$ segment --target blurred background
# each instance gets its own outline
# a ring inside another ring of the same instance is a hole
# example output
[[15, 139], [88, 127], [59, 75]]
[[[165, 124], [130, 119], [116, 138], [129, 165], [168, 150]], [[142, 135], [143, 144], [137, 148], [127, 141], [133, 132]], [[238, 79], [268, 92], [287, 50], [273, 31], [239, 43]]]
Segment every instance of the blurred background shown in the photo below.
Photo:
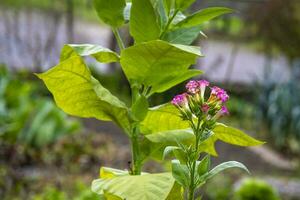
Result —
[[[98, 176], [99, 167], [103, 165], [123, 169], [127, 168], [130, 157], [130, 152], [127, 138], [118, 127], [111, 123], [106, 123], [91, 119], [81, 119], [68, 116], [56, 107], [51, 96], [41, 81], [37, 80], [33, 73], [43, 71], [55, 65], [59, 60], [60, 48], [66, 43], [94, 43], [118, 51], [116, 42], [110, 29], [99, 21], [90, 0], [0, 0], [0, 7], [0, 199], [65, 200], [69, 199], [82, 200], [93, 200], [99, 198], [89, 190], [91, 181]], [[217, 142], [219, 157], [213, 159], [213, 164], [228, 160], [237, 160], [247, 165], [252, 173], [251, 177], [245, 175], [236, 170], [229, 171], [217, 177], [205, 186], [203, 200], [214, 200], [238, 199], [247, 200], [266, 200], [270, 199], [299, 200], [300, 196], [300, 41], [300, 0], [197, 0], [189, 12], [210, 6], [225, 6], [235, 9], [236, 13], [219, 18], [208, 23], [202, 28], [208, 37], [200, 37], [195, 44], [201, 46], [204, 55], [194, 67], [206, 71], [202, 77], [227, 89], [231, 96], [229, 103], [230, 116], [224, 119], [228, 124], [241, 128], [251, 135], [267, 142], [265, 146], [246, 148], [235, 147]], [[115, 64], [101, 66], [91, 59], [88, 62], [95, 76], [117, 96], [128, 103], [130, 91], [119, 66]], [[173, 95], [184, 90], [183, 84], [162, 94], [151, 97], [151, 105], [156, 105], [170, 101]], [[144, 169], [151, 172], [164, 171], [169, 168], [168, 163], [149, 162]], [[133, 41], [128, 34], [128, 27], [123, 27], [121, 34], [130, 45]]]

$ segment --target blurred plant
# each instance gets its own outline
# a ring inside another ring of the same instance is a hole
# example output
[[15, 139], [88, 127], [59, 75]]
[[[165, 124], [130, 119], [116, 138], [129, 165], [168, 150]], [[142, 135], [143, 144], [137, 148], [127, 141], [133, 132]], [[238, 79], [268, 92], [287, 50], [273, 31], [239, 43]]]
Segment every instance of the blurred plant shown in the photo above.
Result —
[[235, 192], [234, 196], [234, 200], [280, 200], [280, 198], [279, 196], [272, 186], [267, 183], [263, 181], [258, 179], [249, 178], [244, 180], [243, 181], [238, 190]]
[[[291, 78], [288, 82], [284, 83], [277, 83], [271, 82], [266, 80], [266, 82], [259, 91], [261, 95], [259, 99], [259, 111], [261, 111], [258, 120], [264, 123], [260, 126], [267, 128], [269, 135], [273, 137], [271, 138], [279, 148], [285, 148], [290, 150], [295, 153], [300, 153], [300, 90], [299, 71], [299, 67], [294, 66], [292, 69]], [[294, 64], [299, 66], [299, 63]]]
[[21, 80], [17, 77], [13, 76], [3, 65], [0, 69], [0, 128], [1, 132], [0, 137], [4, 140], [12, 144], [17, 143], [25, 144], [29, 147], [34, 147], [39, 148], [54, 142], [60, 137], [64, 135], [73, 133], [81, 127], [77, 120], [65, 119], [68, 117], [61, 111], [48, 99], [40, 96], [36, 94], [37, 88], [33, 83], [25, 80]]
[[212, 200], [231, 200], [232, 198], [233, 186], [232, 188], [233, 182], [228, 175], [222, 174], [209, 181], [205, 186], [205, 193], [207, 197], [207, 199]]

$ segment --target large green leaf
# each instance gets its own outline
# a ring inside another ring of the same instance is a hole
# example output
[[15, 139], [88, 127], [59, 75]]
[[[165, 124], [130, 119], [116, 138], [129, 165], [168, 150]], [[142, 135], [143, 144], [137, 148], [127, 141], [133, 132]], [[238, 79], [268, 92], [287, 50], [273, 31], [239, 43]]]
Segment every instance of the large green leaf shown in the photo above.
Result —
[[257, 140], [251, 137], [240, 130], [237, 129], [232, 127], [227, 126], [223, 124], [218, 123], [214, 129], [213, 131], [216, 138], [223, 141], [224, 142], [236, 145], [243, 146], [254, 146], [264, 144], [264, 142]]
[[129, 125], [128, 112], [126, 105], [113, 95], [99, 83], [96, 79], [92, 77], [91, 73], [81, 57], [77, 55], [74, 55], [46, 72], [36, 75], [43, 80], [47, 87], [53, 95], [56, 103], [59, 107], [67, 113], [76, 116], [88, 118], [93, 117], [100, 120], [113, 121], [121, 127], [128, 133], [130, 129]]
[[153, 40], [158, 39], [160, 34], [160, 28], [155, 10], [150, 0], [132, 0], [132, 3], [130, 15], [130, 33], [132, 37], [133, 37], [136, 43], [138, 43]]
[[134, 176], [120, 176], [112, 178], [104, 179], [98, 179], [93, 181], [92, 186], [92, 191], [93, 191], [99, 194], [103, 194], [105, 192], [115, 195], [123, 199], [130, 200], [162, 200], [167, 198], [170, 192], [173, 188], [175, 181], [170, 173], [161, 173], [159, 174], [149, 174]]
[[180, 118], [178, 109], [174, 106], [171, 104], [165, 104], [152, 108], [150, 108], [145, 119], [141, 122], [141, 132], [144, 134], [158, 133], [170, 130], [185, 129], [189, 128], [189, 123], [186, 121], [184, 121]]
[[124, 9], [126, 5], [126, 4], [125, 0], [94, 0], [94, 6], [100, 19], [105, 23], [113, 27], [118, 27], [123, 25], [125, 20], [124, 17]]
[[174, 130], [159, 132], [147, 135], [146, 136], [151, 142], [158, 143], [177, 144], [177, 142], [184, 143], [192, 143], [195, 139], [195, 137], [191, 129], [181, 129], [179, 130]]
[[183, 28], [172, 30], [171, 30], [164, 35], [162, 39], [169, 42], [176, 44], [180, 44], [189, 45], [194, 41], [196, 40], [199, 35], [201, 31], [201, 27], [199, 26], [195, 26], [193, 27], [187, 28]]
[[126, 49], [121, 52], [121, 65], [127, 77], [130, 82], [136, 82], [145, 86], [146, 87], [152, 87], [150, 94], [157, 92], [162, 92], [202, 72], [198, 70], [189, 70], [190, 65], [195, 64], [197, 57], [201, 56], [200, 49], [197, 47], [176, 44], [171, 44], [164, 41], [156, 40], [139, 44]]
[[250, 173], [247, 168], [246, 166], [239, 162], [235, 161], [227, 161], [229, 162], [225, 162], [215, 167], [210, 171], [201, 177], [201, 178], [203, 181], [207, 181], [207, 180], [212, 178], [213, 177], [217, 174], [226, 169], [231, 168], [239, 168], [244, 170], [249, 173]]
[[233, 12], [233, 10], [228, 8], [222, 7], [212, 7], [210, 8], [204, 9], [197, 12], [187, 17], [186, 18], [175, 25], [175, 28], [188, 28], [200, 25], [207, 21], [224, 14]]
[[65, 44], [61, 51], [60, 59], [60, 63], [61, 62], [75, 55], [86, 56], [91, 56], [95, 58], [98, 61], [102, 63], [120, 62], [119, 61], [119, 55], [109, 49], [103, 47], [99, 45], [87, 44]]

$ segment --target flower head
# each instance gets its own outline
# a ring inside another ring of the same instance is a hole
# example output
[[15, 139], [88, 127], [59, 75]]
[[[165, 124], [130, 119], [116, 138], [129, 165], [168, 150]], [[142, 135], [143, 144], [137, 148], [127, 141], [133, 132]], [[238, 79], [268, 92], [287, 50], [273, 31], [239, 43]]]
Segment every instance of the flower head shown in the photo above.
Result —
[[224, 116], [224, 115], [228, 115], [229, 113], [229, 112], [227, 107], [223, 105], [220, 110], [221, 114]]
[[188, 102], [187, 95], [188, 97], [187, 93], [182, 93], [184, 94], [177, 95], [172, 99], [171, 103], [176, 106], [181, 106], [179, 107], [186, 105]]
[[201, 107], [201, 111], [205, 113], [207, 113], [209, 111], [210, 107], [209, 105], [205, 103], [205, 105], [204, 103]]
[[202, 99], [204, 99], [204, 96], [206, 87], [210, 86], [209, 85], [209, 82], [205, 80], [198, 80], [197, 82], [200, 88], [201, 96]]
[[189, 81], [186, 85], [186, 88], [189, 93], [194, 94], [195, 94], [200, 91], [200, 90], [199, 86], [198, 81], [193, 80]]
[[217, 97], [217, 99], [221, 101], [223, 103], [225, 103], [227, 100], [228, 102], [229, 96], [225, 90], [221, 88], [215, 86], [211, 88], [211, 95]]

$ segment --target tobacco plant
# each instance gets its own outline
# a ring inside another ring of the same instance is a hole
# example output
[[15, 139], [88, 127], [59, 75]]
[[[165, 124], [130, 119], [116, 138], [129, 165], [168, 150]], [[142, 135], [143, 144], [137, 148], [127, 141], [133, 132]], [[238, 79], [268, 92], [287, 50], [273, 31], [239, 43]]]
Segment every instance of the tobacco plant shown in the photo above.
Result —
[[[189, 69], [202, 55], [199, 47], [189, 45], [201, 34], [201, 24], [221, 15], [232, 12], [231, 9], [221, 7], [207, 8], [186, 16], [185, 11], [195, 0], [133, 0], [129, 2], [122, 0], [94, 0], [94, 5], [99, 17], [103, 22], [111, 27], [119, 45], [120, 53], [116, 52], [98, 45], [90, 44], [67, 44], [61, 50], [60, 63], [46, 72], [38, 75], [44, 82], [54, 97], [56, 104], [67, 113], [76, 116], [114, 122], [123, 129], [131, 142], [132, 158], [131, 164], [126, 171], [105, 167], [100, 168], [100, 178], [92, 182], [92, 190], [99, 194], [101, 199], [116, 200], [116, 199], [141, 200], [183, 199], [182, 184], [173, 173], [165, 173], [151, 174], [142, 172], [142, 166], [150, 158], [162, 159], [165, 148], [170, 149], [169, 145], [181, 148], [184, 144], [194, 149], [195, 136], [200, 134], [194, 131], [195, 135], [191, 132], [189, 124], [185, 118], [181, 118], [177, 108], [169, 103], [149, 108], [148, 99], [155, 93], [161, 93], [180, 83], [200, 74], [201, 70]], [[103, 63], [119, 62], [131, 88], [132, 101], [130, 106], [126, 104], [101, 85], [101, 81], [94, 78], [84, 60], [85, 56], [90, 56]], [[241, 132], [229, 127], [217, 125], [211, 132], [214, 139], [208, 141], [206, 146], [202, 145], [199, 150], [215, 155], [214, 142], [219, 139], [229, 143], [245, 146], [257, 145], [258, 142]], [[129, 26], [129, 31], [134, 40], [134, 45], [126, 47], [118, 30], [124, 26]]]

